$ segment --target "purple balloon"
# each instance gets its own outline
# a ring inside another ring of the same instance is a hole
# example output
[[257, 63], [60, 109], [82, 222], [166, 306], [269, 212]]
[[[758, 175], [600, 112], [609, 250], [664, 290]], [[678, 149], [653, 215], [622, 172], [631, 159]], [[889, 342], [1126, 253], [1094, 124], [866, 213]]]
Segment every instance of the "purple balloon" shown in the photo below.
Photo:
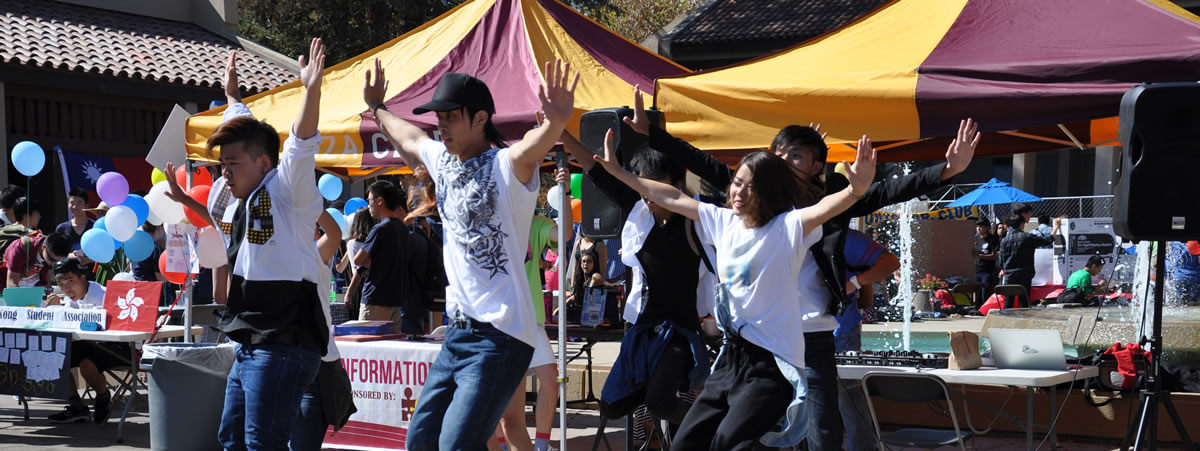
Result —
[[110, 206], [120, 205], [125, 200], [129, 193], [129, 186], [127, 181], [124, 176], [119, 173], [113, 172], [106, 172], [100, 176], [96, 183], [96, 191], [104, 202]]

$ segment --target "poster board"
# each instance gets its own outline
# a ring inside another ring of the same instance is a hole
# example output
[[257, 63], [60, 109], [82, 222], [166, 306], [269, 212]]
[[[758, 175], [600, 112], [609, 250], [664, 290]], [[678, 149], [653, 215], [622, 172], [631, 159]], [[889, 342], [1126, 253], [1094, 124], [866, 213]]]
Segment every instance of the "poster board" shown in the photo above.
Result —
[[58, 332], [42, 330], [14, 328], [0, 328], [0, 371], [0, 394], [19, 395], [30, 397], [59, 399], [66, 400], [71, 394], [68, 378], [70, 377], [70, 344], [73, 335], [69, 332]]

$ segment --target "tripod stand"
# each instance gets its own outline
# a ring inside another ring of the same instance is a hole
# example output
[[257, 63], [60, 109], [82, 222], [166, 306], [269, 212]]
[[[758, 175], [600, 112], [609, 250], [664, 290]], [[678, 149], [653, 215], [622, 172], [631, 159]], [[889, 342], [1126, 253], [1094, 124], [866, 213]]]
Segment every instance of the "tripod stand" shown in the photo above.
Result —
[[1162, 338], [1162, 313], [1164, 300], [1166, 241], [1158, 241], [1155, 262], [1156, 283], [1154, 289], [1153, 303], [1154, 313], [1150, 337], [1141, 337], [1141, 344], [1150, 346], [1152, 359], [1148, 374], [1141, 383], [1138, 409], [1140, 413], [1139, 420], [1135, 423], [1131, 419], [1121, 451], [1128, 450], [1128, 446], [1132, 438], [1134, 450], [1140, 450], [1147, 445], [1149, 449], [1157, 449], [1158, 439], [1158, 405], [1162, 403], [1187, 449], [1196, 449], [1172, 401], [1170, 392], [1162, 390], [1162, 383], [1159, 365], [1163, 347]]

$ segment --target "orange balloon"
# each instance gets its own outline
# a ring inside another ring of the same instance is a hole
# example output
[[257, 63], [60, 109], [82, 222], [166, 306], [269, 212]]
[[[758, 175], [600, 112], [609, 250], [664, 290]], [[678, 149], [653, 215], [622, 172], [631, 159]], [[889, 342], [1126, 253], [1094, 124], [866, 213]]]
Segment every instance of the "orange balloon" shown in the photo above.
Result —
[[166, 269], [167, 253], [163, 252], [160, 256], [158, 263], [158, 268], [160, 272], [168, 282], [179, 285], [183, 284], [189, 274], [176, 272], [168, 272]]
[[[210, 184], [209, 185], [195, 186], [188, 191], [189, 196], [203, 205], [207, 206], [208, 199], [211, 188]], [[189, 222], [198, 228], [202, 228], [210, 225], [198, 215], [192, 212], [191, 209], [185, 208], [185, 214]]]
[[572, 215], [574, 223], [581, 223], [582, 219], [582, 203], [581, 199], [572, 199], [571, 202]]
[[1200, 255], [1200, 241], [1188, 241], [1185, 246], [1188, 252], [1194, 255]]
[[[197, 167], [193, 173], [193, 187], [204, 186], [211, 186], [212, 182], [210, 173], [205, 169], [201, 167]], [[176, 169], [175, 178], [176, 182], [182, 187], [186, 189], [187, 185], [187, 173], [183, 164]]]

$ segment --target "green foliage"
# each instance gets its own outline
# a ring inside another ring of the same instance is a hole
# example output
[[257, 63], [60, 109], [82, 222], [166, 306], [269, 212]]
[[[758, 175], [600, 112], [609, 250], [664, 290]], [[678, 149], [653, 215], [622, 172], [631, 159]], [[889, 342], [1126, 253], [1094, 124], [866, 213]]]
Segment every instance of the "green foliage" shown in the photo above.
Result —
[[573, 7], [599, 23], [619, 34], [635, 42], [639, 42], [666, 25], [679, 15], [688, 12], [701, 4], [703, 0], [590, 0], [586, 1], [567, 2]]
[[242, 34], [283, 54], [295, 57], [306, 53], [312, 37], [321, 37], [327, 45], [327, 66], [331, 66], [386, 42], [434, 18], [460, 3], [462, 0], [238, 0], [239, 27]]

